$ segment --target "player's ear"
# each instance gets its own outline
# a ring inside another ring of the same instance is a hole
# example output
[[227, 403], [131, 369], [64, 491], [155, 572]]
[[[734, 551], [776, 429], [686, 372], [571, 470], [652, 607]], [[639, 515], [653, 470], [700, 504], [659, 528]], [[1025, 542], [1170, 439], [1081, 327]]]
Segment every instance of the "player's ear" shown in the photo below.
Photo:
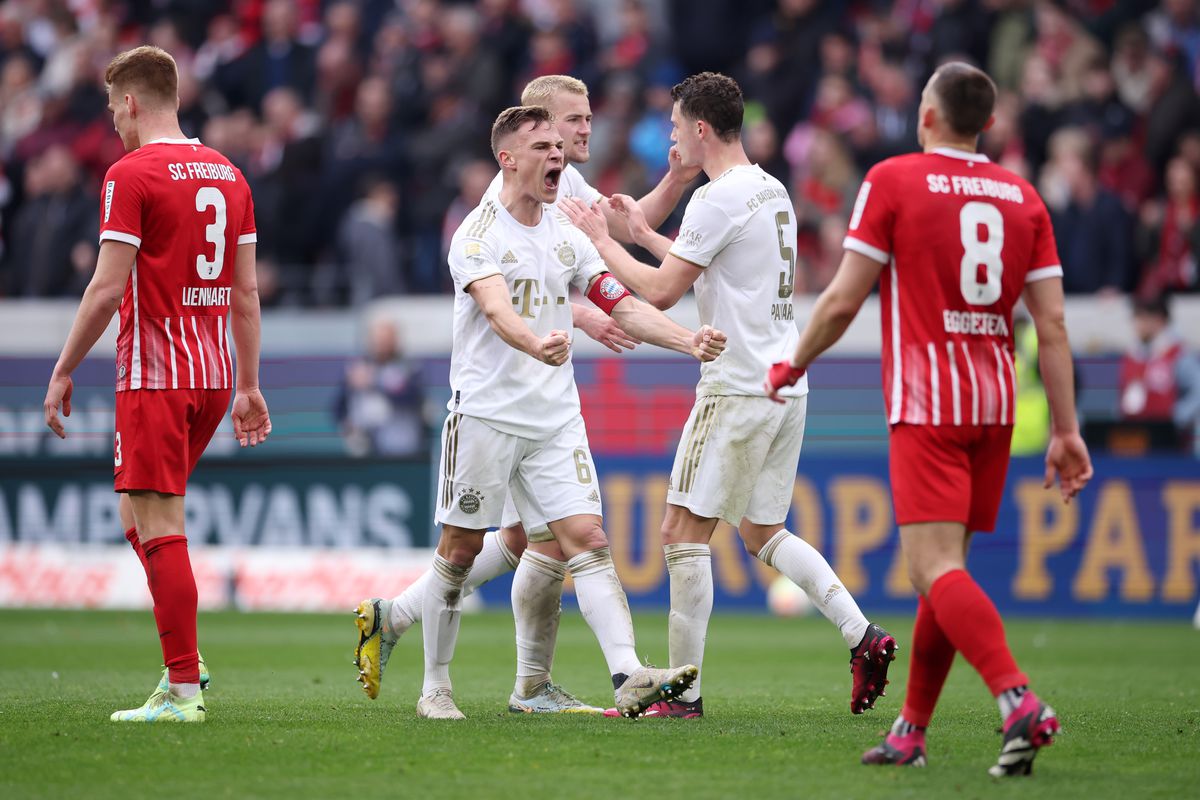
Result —
[[131, 118], [136, 118], [139, 109], [137, 101], [134, 95], [127, 93], [123, 97], [123, 101]]
[[501, 150], [498, 155], [499, 162], [502, 168], [508, 168], [510, 169], [515, 167], [515, 159], [509, 151], [505, 150]]
[[922, 127], [929, 129], [934, 129], [936, 122], [936, 109], [932, 107], [927, 108], [921, 121]]

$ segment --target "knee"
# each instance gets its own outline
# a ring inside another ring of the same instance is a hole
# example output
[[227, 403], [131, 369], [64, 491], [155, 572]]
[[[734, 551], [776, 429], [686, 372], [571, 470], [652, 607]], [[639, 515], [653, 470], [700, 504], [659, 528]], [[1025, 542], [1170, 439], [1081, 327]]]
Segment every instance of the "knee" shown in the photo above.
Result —
[[745, 548], [750, 555], [757, 557], [771, 539], [781, 528], [771, 529], [743, 522], [743, 525], [738, 528], [739, 534]]
[[483, 537], [479, 535], [458, 535], [445, 538], [439, 551], [443, 558], [460, 567], [470, 567], [481, 550], [483, 542]]
[[922, 596], [928, 596], [933, 584], [943, 575], [955, 569], [961, 569], [962, 565], [952, 561], [939, 559], [928, 561], [918, 561], [910, 560], [907, 565], [910, 580], [915, 590]]
[[608, 547], [608, 540], [605, 532], [600, 524], [590, 524], [581, 531], [576, 541], [577, 546], [584, 551], [594, 550]]
[[525, 531], [522, 525], [518, 524], [501, 529], [498, 533], [505, 546], [513, 556], [519, 559], [522, 555], [528, 544], [528, 539]]

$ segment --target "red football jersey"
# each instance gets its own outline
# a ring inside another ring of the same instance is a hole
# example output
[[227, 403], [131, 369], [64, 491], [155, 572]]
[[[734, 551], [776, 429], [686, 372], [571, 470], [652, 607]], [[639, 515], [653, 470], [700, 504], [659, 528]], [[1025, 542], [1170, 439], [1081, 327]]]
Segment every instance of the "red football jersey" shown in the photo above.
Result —
[[102, 195], [100, 239], [127, 243], [139, 248], [121, 306], [117, 351], [117, 391], [145, 389], [229, 389], [234, 383], [227, 323], [237, 246], [257, 242], [251, 193], [243, 175], [223, 155], [195, 140], [157, 140], [127, 154], [107, 170]]
[[1013, 309], [1027, 283], [1063, 275], [1049, 216], [1041, 199], [1027, 181], [990, 162], [985, 155], [940, 148], [932, 152], [900, 156], [880, 162], [867, 173], [854, 207], [844, 246], [886, 265], [881, 277], [883, 387], [889, 424], [956, 425], [1012, 425], [1015, 377], [1012, 326]]

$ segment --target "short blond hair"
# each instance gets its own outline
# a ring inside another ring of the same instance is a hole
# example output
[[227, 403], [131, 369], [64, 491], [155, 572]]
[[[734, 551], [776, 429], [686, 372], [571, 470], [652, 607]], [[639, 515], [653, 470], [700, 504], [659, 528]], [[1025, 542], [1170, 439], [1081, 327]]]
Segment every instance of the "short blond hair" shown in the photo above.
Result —
[[504, 140], [518, 131], [526, 122], [533, 122], [535, 127], [544, 123], [553, 123], [553, 116], [546, 107], [534, 105], [532, 106], [524, 105], [506, 109], [502, 111], [493, 124], [491, 134], [491, 144], [493, 155], [498, 157]]
[[175, 61], [169, 53], [158, 47], [146, 45], [122, 52], [112, 59], [105, 72], [104, 78], [107, 88], [116, 88], [122, 93], [127, 91], [136, 95], [147, 104], [174, 107], [178, 97], [178, 69]]
[[534, 79], [527, 84], [521, 95], [521, 102], [523, 106], [540, 105], [547, 105], [555, 95], [559, 91], [588, 97], [588, 88], [583, 81], [568, 75], [546, 75]]

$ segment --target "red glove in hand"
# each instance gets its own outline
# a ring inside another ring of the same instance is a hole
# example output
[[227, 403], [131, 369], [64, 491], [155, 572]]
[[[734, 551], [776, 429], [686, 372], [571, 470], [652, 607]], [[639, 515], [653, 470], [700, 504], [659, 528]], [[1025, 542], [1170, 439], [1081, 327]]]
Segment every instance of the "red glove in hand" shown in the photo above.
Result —
[[770, 367], [764, 387], [770, 397], [774, 398], [777, 392], [783, 387], [795, 385], [800, 378], [804, 376], [806, 369], [796, 368], [786, 361], [781, 361], [775, 363]]

